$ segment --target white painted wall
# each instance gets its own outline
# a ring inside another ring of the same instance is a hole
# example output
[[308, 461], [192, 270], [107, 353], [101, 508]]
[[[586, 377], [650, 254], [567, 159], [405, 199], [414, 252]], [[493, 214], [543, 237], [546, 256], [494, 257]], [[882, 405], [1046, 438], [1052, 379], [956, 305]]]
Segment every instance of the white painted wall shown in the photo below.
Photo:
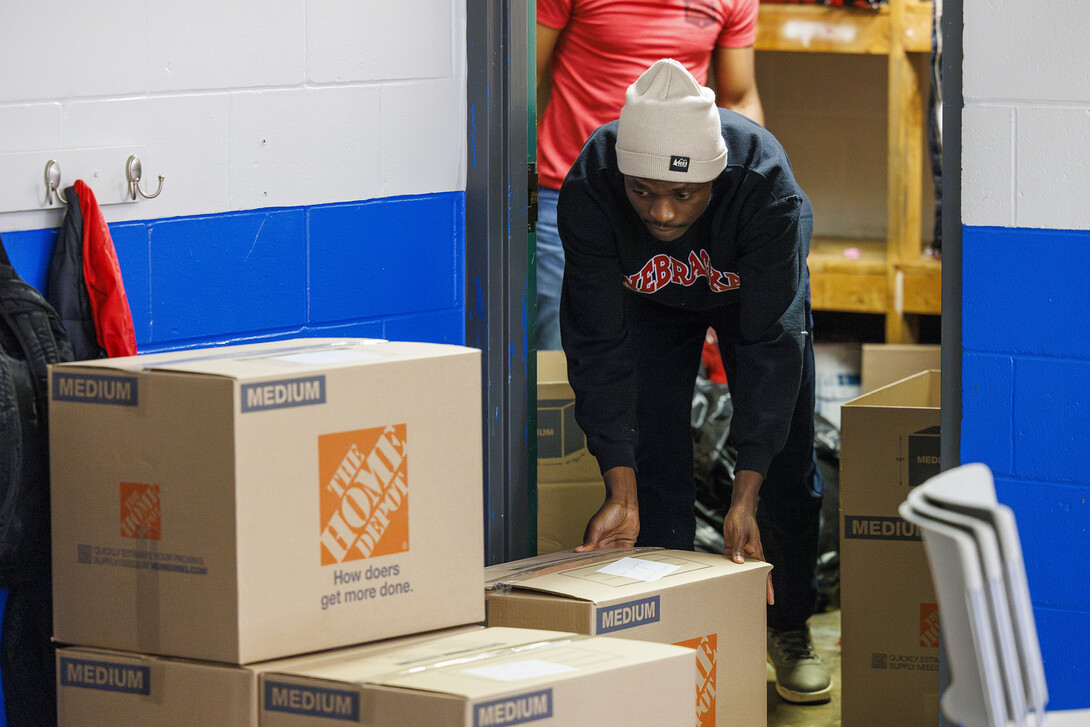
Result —
[[965, 225], [1081, 230], [1090, 228], [1090, 44], [1085, 38], [1090, 22], [1090, 5], [1083, 0], [1050, 0], [1046, 2], [1011, 2], [1003, 0], [964, 0], [963, 127], [963, 151], [962, 216]]
[[[16, 212], [0, 203], [0, 232], [56, 227], [62, 213], [45, 205], [44, 163], [51, 157], [59, 160], [64, 188], [76, 179], [65, 171], [65, 150], [135, 146], [144, 148], [142, 188], [154, 192], [159, 174], [165, 177], [163, 192], [157, 199], [124, 204], [124, 155], [97, 180], [86, 178], [110, 222], [464, 190], [466, 173], [465, 111], [466, 99], [465, 0], [302, 0], [153, 2], [149, 0], [52, 0], [48, 3], [0, 2], [0, 201], [34, 186], [39, 209]], [[3, 173], [17, 157], [24, 166], [27, 152], [41, 153], [41, 160], [16, 173]]]

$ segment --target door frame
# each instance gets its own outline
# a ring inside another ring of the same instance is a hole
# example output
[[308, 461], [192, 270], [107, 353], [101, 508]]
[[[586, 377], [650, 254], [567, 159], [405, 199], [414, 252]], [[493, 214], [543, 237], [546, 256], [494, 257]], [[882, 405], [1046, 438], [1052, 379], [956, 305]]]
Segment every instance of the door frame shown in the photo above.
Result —
[[482, 350], [485, 546], [487, 565], [527, 557], [536, 553], [536, 357], [532, 347], [532, 324], [536, 308], [536, 288], [530, 272], [533, 258], [527, 153], [530, 148], [532, 108], [530, 9], [534, 7], [532, 0], [466, 0], [467, 80], [467, 160], [465, 248], [466, 262], [465, 315], [466, 345]]

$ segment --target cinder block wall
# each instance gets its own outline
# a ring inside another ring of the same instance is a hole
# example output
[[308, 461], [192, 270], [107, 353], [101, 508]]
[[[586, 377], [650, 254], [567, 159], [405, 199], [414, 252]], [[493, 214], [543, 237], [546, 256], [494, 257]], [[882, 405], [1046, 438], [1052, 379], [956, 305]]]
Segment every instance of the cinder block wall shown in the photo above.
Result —
[[1086, 299], [1086, 271], [1090, 266], [1090, 102], [1090, 50], [1082, 37], [1088, 16], [1085, 4], [1074, 0], [1030, 4], [964, 0], [964, 25], [962, 199], [963, 245], [962, 462], [983, 461], [994, 470], [1001, 500], [1014, 507], [1018, 518], [1053, 708], [1090, 707], [1090, 669], [1086, 656], [1090, 651], [1090, 384], [1090, 315]]
[[461, 343], [464, 339], [465, 0], [405, 0], [395, 3], [361, 3], [339, 0], [162, 3], [108, 0], [91, 5], [59, 0], [44, 4], [4, 3], [0, 8], [0, 68], [7, 69], [0, 90], [0, 157], [42, 151], [42, 170], [0, 180], [0, 190], [33, 185], [42, 195], [40, 210], [0, 209], [0, 235], [18, 272], [40, 289], [63, 211], [45, 206], [44, 163], [52, 154], [61, 161], [63, 187], [76, 180], [64, 174], [65, 150], [141, 146], [145, 190], [154, 191], [158, 174], [166, 178], [160, 197], [117, 205], [116, 189], [97, 193], [118, 252], [141, 351], [301, 335], [355, 335]]

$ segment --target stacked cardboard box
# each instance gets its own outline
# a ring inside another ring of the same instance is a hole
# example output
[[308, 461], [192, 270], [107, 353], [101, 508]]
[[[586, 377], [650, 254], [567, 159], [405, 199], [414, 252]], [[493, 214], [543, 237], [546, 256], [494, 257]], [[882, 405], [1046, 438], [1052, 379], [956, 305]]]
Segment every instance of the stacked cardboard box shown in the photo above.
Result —
[[305, 339], [63, 364], [51, 369], [51, 433], [54, 635], [63, 643], [241, 664], [480, 621], [484, 617], [478, 584], [482, 568], [480, 352], [459, 346], [334, 339]]
[[204, 725], [258, 727], [325, 724], [495, 726], [548, 718], [551, 724], [572, 727], [651, 715], [655, 725], [690, 725], [692, 657], [688, 649], [555, 632], [484, 628], [480, 351], [459, 347], [351, 339], [307, 339], [60, 365], [51, 369], [51, 418], [54, 616], [60, 724], [93, 727], [131, 723], [151, 727]]
[[921, 727], [938, 724], [939, 617], [926, 555], [918, 529], [901, 518], [897, 509], [911, 489], [939, 471], [940, 372], [930, 369], [848, 401], [842, 408], [840, 507], [842, 517], [840, 553], [842, 650], [842, 721], [845, 727]]
[[547, 724], [574, 727], [599, 724], [619, 724], [691, 727], [691, 713], [692, 655], [688, 649], [657, 644], [532, 629], [489, 628], [463, 637], [432, 641], [397, 651], [363, 658], [337, 658], [321, 664], [267, 673], [263, 680], [262, 727], [306, 727], [324, 724], [334, 727], [342, 722], [316, 720], [289, 705], [294, 694], [343, 694], [348, 705], [354, 696], [368, 715], [361, 723], [389, 727], [419, 727], [423, 725], [450, 725], [454, 727], [492, 727], [542, 721]]
[[485, 568], [489, 625], [546, 628], [688, 646], [696, 651], [696, 724], [700, 727], [752, 727], [766, 724], [765, 637], [765, 580], [772, 566], [759, 560], [738, 564], [718, 554], [645, 548], [585, 553], [559, 552]]
[[[97, 727], [128, 722], [154, 727], [206, 724], [253, 727], [329, 724], [495, 726], [541, 720], [563, 727], [600, 723], [691, 725], [695, 666], [692, 649], [661, 643], [650, 630], [648, 642], [574, 633], [574, 629], [484, 628], [480, 352], [464, 347], [345, 339], [305, 339], [65, 364], [51, 368], [51, 441], [55, 634], [59, 715], [62, 725]], [[760, 638], [760, 625], [745, 622], [731, 627]]]
[[[51, 439], [54, 636], [58, 643], [154, 657], [207, 661], [225, 673], [234, 666], [483, 621], [479, 584], [482, 571], [480, 352], [466, 347], [347, 339], [303, 339], [63, 364], [51, 368], [50, 435]], [[93, 667], [75, 672], [102, 676], [107, 687], [128, 672]], [[60, 707], [70, 704], [69, 670], [58, 669]], [[193, 664], [171, 661], [179, 674], [194, 670]], [[75, 714], [63, 712], [63, 723], [80, 724]]]
[[691, 727], [692, 656], [688, 648], [543, 630], [466, 627], [252, 665], [233, 665], [70, 646], [59, 650], [61, 724], [89, 727], [110, 727], [131, 723], [147, 727], [204, 725], [262, 727], [314, 727], [356, 724], [389, 727], [445, 725], [452, 727], [493, 727], [545, 720], [550, 726], [581, 727], [590, 724], [647, 724], [659, 727]]
[[537, 408], [538, 554], [545, 554], [570, 549], [582, 543], [586, 524], [602, 504], [605, 496], [604, 484], [596, 459], [587, 451], [585, 436], [574, 419], [574, 394], [567, 380], [566, 362], [562, 351], [539, 351], [537, 355]]
[[941, 347], [937, 344], [891, 344], [863, 343], [861, 349], [860, 394], [865, 394], [918, 373], [929, 370], [939, 370], [941, 366]]

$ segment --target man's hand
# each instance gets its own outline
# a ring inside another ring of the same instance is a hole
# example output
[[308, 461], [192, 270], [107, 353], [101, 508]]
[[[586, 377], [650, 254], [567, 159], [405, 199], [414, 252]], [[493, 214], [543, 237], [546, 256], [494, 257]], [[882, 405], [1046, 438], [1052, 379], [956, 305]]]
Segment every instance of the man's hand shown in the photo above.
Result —
[[[764, 477], [756, 472], [745, 470], [735, 471], [735, 480], [731, 505], [724, 519], [723, 527], [724, 543], [724, 555], [729, 557], [736, 563], [744, 563], [747, 556], [761, 561], [765, 560], [758, 526], [756, 520], [757, 494]], [[769, 605], [774, 604], [774, 592], [770, 574], [766, 582], [766, 600]]]
[[605, 502], [591, 519], [585, 531], [583, 544], [574, 548], [575, 552], [588, 552], [595, 549], [606, 548], [627, 548], [634, 547], [640, 527], [635, 475], [634, 469], [626, 467], [614, 467], [604, 474], [607, 494]]

